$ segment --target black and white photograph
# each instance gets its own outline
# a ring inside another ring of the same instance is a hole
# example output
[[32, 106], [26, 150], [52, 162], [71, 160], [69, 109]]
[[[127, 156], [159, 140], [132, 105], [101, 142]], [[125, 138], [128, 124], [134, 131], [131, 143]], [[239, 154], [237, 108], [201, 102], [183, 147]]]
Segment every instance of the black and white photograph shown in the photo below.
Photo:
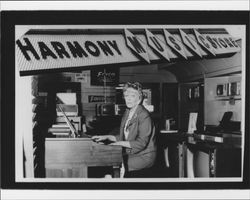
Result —
[[249, 84], [249, 11], [144, 11], [129, 10], [119, 11], [110, 11], [2, 11], [1, 78], [1, 172], [3, 189], [33, 189], [84, 190], [91, 189], [94, 194], [95, 190], [174, 190], [249, 189]]
[[[194, 181], [202, 179], [213, 181], [229, 178], [236, 181], [242, 179], [243, 153], [244, 136], [242, 126], [244, 92], [240, 95], [228, 92], [226, 96], [220, 97], [217, 92], [218, 86], [242, 82], [245, 59], [242, 54], [245, 50], [243, 43], [245, 39], [245, 25], [197, 25], [170, 25], [152, 26], [148, 25], [76, 26], [50, 26], [42, 25], [40, 26], [25, 26], [25, 34], [16, 37], [16, 125], [16, 179], [22, 181], [30, 178], [58, 181], [83, 181], [87, 178], [99, 178], [103, 181], [117, 180], [122, 181], [133, 180], [125, 178], [144, 178], [152, 178], [156, 181], [190, 178]], [[76, 81], [77, 74], [86, 74], [86, 82]], [[143, 89], [147, 89], [153, 94], [144, 98]], [[15, 27], [16, 34], [22, 32], [22, 25]], [[228, 33], [231, 29], [236, 29], [235, 36]], [[173, 126], [166, 125], [170, 118]], [[188, 97], [191, 89], [191, 98]]]

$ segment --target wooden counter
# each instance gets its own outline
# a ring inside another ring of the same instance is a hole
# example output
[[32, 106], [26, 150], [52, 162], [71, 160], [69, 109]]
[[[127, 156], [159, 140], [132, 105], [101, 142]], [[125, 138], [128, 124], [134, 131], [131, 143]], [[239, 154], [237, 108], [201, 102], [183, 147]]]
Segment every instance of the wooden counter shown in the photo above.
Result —
[[113, 177], [120, 177], [120, 168], [122, 161], [122, 148], [119, 146], [113, 146], [98, 144], [94, 142], [88, 138], [46, 138], [45, 145], [45, 159], [46, 177], [88, 177], [88, 167], [95, 166], [113, 166]]

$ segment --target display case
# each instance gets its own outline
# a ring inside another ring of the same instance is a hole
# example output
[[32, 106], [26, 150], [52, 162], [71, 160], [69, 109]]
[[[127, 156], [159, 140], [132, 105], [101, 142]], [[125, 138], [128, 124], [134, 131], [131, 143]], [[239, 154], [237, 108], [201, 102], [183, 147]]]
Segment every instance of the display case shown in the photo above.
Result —
[[200, 177], [241, 177], [241, 148], [233, 145], [228, 145], [224, 143], [220, 143], [204, 141], [199, 141], [194, 144], [190, 143], [187, 144], [187, 169], [186, 167], [187, 173], [187, 177], [191, 178]]
[[179, 131], [186, 132], [188, 132], [190, 117], [193, 113], [195, 114], [196, 118], [196, 130], [201, 132], [204, 128], [204, 86], [203, 82], [190, 82], [188, 83], [183, 83], [179, 84], [179, 91], [178, 100], [179, 104], [178, 119], [179, 123], [178, 127]]

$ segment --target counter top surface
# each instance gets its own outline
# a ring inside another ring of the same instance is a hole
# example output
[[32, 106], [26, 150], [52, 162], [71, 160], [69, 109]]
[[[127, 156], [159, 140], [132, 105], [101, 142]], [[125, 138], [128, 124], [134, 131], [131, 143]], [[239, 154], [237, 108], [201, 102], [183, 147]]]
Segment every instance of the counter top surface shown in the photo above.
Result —
[[216, 135], [211, 135], [199, 133], [191, 133], [193, 134], [183, 132], [179, 132], [173, 131], [174, 132], [162, 130], [159, 132], [161, 133], [160, 136], [163, 137], [168, 138], [169, 142], [173, 141], [182, 142], [186, 142], [189, 144], [202, 144], [206, 145], [206, 144], [214, 146], [233, 147], [241, 147], [242, 140], [242, 136], [240, 135], [228, 133], [219, 133]]

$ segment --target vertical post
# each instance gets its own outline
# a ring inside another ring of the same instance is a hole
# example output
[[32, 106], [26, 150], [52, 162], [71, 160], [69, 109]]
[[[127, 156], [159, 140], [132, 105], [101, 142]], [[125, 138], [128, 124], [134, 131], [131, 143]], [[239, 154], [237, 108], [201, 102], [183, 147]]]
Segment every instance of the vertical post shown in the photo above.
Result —
[[16, 181], [20, 180], [26, 177], [29, 178], [34, 178], [34, 172], [33, 149], [33, 144], [32, 121], [32, 77], [28, 76], [29, 77], [20, 77], [18, 70], [16, 68], [16, 75], [15, 96], [16, 94], [15, 103], [15, 108], [16, 106], [15, 115], [15, 158], [16, 164], [15, 168], [16, 176]]
[[178, 146], [179, 162], [179, 177], [184, 177], [184, 173], [185, 161], [184, 163], [185, 158], [184, 153], [185, 155], [184, 148], [184, 141], [183, 143], [179, 143]]
[[193, 162], [194, 156], [193, 152], [187, 147], [186, 154], [187, 171], [187, 177], [192, 178], [194, 178], [195, 174], [194, 176], [194, 166]]
[[210, 150], [209, 151], [209, 177], [216, 177], [216, 149], [212, 149]]
[[104, 68], [104, 103], [106, 104], [107, 103], [107, 99], [106, 88], [106, 68]]

